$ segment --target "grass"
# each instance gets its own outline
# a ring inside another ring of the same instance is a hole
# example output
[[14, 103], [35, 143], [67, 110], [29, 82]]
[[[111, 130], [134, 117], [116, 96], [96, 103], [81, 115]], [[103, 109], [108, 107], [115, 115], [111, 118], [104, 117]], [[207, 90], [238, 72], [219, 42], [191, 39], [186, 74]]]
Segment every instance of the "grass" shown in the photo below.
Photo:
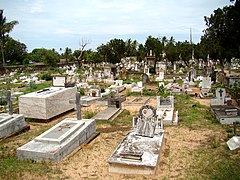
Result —
[[40, 128], [34, 129], [34, 130], [23, 133], [17, 136], [11, 137], [4, 140], [0, 141], [0, 179], [22, 179], [29, 176], [32, 178], [33, 176], [38, 179], [42, 178], [43, 179], [48, 179], [54, 177], [56, 177], [61, 173], [59, 168], [51, 162], [37, 162], [29, 160], [19, 161], [16, 156], [16, 149], [20, 146], [28, 142], [33, 138], [41, 134], [51, 127], [50, 125], [46, 126], [40, 126]]
[[[186, 95], [175, 95], [175, 108], [179, 110], [179, 114], [181, 126], [189, 127], [191, 130], [198, 129], [204, 130], [218, 131], [225, 130], [226, 133], [218, 137], [214, 135], [208, 137], [208, 142], [193, 152], [193, 157], [194, 161], [187, 170], [187, 179], [231, 179], [235, 180], [240, 179], [239, 173], [240, 163], [240, 155], [239, 157], [240, 150], [230, 151], [227, 146], [225, 142], [229, 139], [228, 135], [232, 132], [229, 126], [219, 124], [219, 123], [212, 115], [209, 107], [200, 104], [192, 101], [190, 97]], [[196, 105], [193, 108], [192, 105]]]
[[36, 91], [46, 88], [51, 86], [52, 81], [47, 81], [41, 84], [35, 84], [37, 85], [32, 88], [30, 87], [25, 89], [20, 92], [23, 92], [25, 94]]

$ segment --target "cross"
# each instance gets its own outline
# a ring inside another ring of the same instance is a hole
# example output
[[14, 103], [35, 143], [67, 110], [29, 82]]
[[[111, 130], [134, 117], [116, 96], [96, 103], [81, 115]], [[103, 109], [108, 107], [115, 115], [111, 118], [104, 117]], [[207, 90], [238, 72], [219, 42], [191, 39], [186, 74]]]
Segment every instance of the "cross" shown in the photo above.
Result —
[[223, 90], [221, 89], [219, 90], [220, 96], [221, 98], [222, 96]]
[[76, 100], [69, 100], [69, 103], [72, 104], [76, 104], [77, 114], [77, 120], [81, 120], [82, 119], [81, 116], [81, 109], [80, 96], [80, 92], [77, 92], [76, 95]]
[[11, 95], [11, 91], [9, 89], [7, 92], [7, 96], [4, 96], [3, 95], [2, 100], [7, 101], [8, 109], [9, 116], [10, 115], [14, 114], [13, 113], [12, 102], [12, 100], [16, 100], [16, 97], [12, 97]]

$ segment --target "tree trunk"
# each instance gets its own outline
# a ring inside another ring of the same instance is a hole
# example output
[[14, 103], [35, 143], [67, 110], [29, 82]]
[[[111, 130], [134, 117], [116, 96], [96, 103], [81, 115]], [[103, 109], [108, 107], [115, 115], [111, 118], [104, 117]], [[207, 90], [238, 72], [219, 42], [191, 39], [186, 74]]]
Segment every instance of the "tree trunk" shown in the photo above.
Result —
[[4, 66], [5, 68], [5, 62], [4, 53], [3, 46], [1, 46], [2, 59], [3, 68]]

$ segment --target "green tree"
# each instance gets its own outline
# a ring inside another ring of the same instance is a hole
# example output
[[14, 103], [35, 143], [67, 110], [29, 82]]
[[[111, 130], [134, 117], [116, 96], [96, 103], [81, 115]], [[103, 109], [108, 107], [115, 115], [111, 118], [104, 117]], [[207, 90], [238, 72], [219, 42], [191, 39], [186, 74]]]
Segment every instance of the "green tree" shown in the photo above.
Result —
[[210, 56], [215, 59], [219, 59], [223, 70], [224, 64], [225, 62], [230, 63], [230, 62], [233, 57], [238, 58], [240, 58], [240, 41], [239, 43], [240, 35], [240, 30], [239, 32], [240, 26], [240, 1], [236, 0], [234, 4], [229, 6], [226, 6], [221, 9], [221, 8], [214, 10], [213, 14], [210, 15], [210, 17], [205, 17], [204, 16], [207, 27], [204, 31], [204, 36], [202, 37], [202, 41], [206, 41], [209, 45]]
[[192, 47], [193, 49], [192, 44], [187, 41], [181, 42], [180, 41], [176, 43], [177, 50], [180, 60], [184, 61], [185, 65], [188, 66], [189, 66], [189, 60], [191, 59], [192, 49]]
[[25, 44], [15, 40], [12, 38], [8, 36], [6, 36], [5, 51], [5, 59], [11, 64], [23, 64], [23, 61], [26, 59], [27, 55], [27, 48]]
[[63, 54], [64, 59], [65, 57], [67, 64], [72, 58], [73, 57], [71, 48], [66, 47], [65, 50], [65, 51]]
[[171, 62], [172, 64], [176, 61], [178, 60], [178, 54], [176, 44], [174, 39], [173, 38], [172, 36], [165, 46], [164, 50], [165, 48], [165, 51], [167, 60]]
[[59, 54], [56, 51], [52, 50], [48, 50], [44, 48], [37, 48], [33, 50], [29, 57], [33, 58], [31, 60], [35, 62], [41, 62], [48, 66], [54, 66], [59, 62], [60, 58]]
[[7, 17], [3, 16], [3, 10], [0, 10], [0, 45], [2, 57], [2, 65], [5, 66], [4, 50], [5, 42], [5, 34], [6, 34], [13, 30], [14, 26], [18, 24], [18, 21], [14, 20], [15, 21], [6, 22], [6, 18]]
[[156, 62], [162, 59], [163, 44], [162, 43], [160, 38], [156, 38], [151, 36], [148, 36], [146, 41], [145, 44], [145, 50], [148, 52], [150, 52], [151, 49], [155, 55], [156, 58], [154, 64], [154, 70], [156, 67]]

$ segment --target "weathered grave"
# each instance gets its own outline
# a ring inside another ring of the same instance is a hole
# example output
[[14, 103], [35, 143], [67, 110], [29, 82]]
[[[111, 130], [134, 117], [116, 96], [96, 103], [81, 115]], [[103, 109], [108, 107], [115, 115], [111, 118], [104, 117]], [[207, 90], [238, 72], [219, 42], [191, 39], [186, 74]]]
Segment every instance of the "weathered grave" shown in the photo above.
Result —
[[156, 81], [163, 81], [164, 79], [164, 72], [162, 70], [160, 73], [159, 71], [159, 75], [160, 76], [156, 77]]
[[84, 106], [88, 106], [92, 104], [98, 100], [100, 97], [101, 99], [101, 91], [100, 87], [96, 86], [90, 86], [88, 89], [88, 96], [82, 96], [81, 99], [81, 104]]
[[174, 96], [169, 96], [165, 98], [158, 96], [157, 97], [157, 115], [161, 116], [163, 119], [163, 123], [169, 125], [177, 125], [178, 123], [178, 112], [177, 110], [174, 114]]
[[125, 86], [123, 84], [123, 80], [115, 80], [115, 83], [108, 88], [113, 92], [117, 92], [118, 93], [123, 91], [124, 89], [125, 91]]
[[132, 98], [129, 100], [125, 102], [124, 103], [125, 106], [129, 106], [140, 105], [144, 105], [149, 101], [150, 97], [135, 97], [133, 98]]
[[227, 103], [228, 99], [226, 96], [226, 90], [223, 88], [217, 88], [216, 91], [216, 98], [212, 99], [211, 100], [211, 107], [212, 111], [215, 116], [220, 122], [222, 124], [232, 124], [235, 122], [240, 122], [240, 109], [231, 104], [229, 104]]
[[76, 87], [71, 87], [67, 88], [63, 87], [59, 87], [60, 83], [61, 82], [57, 82], [58, 87], [53, 86], [48, 88], [43, 89], [38, 91], [23, 95], [19, 97], [19, 111], [21, 115], [22, 113], [25, 117], [37, 119], [41, 119], [46, 120], [65, 112], [70, 110], [74, 108], [74, 105], [68, 103], [68, 99], [70, 98], [74, 98], [74, 94], [75, 94], [77, 90]]
[[121, 96], [113, 98], [112, 97], [108, 99], [108, 108], [105, 109], [94, 116], [93, 119], [98, 120], [113, 120], [123, 111], [122, 108], [122, 102], [126, 100], [126, 97], [124, 96]]
[[138, 82], [137, 81], [137, 86], [133, 87], [131, 90], [131, 92], [140, 92], [142, 95], [143, 91], [143, 85], [142, 81]]
[[201, 94], [199, 95], [202, 97], [208, 97], [210, 95], [209, 92], [211, 88], [211, 77], [207, 76], [208, 77], [203, 77], [202, 80]]
[[76, 100], [70, 100], [70, 103], [75, 103], [77, 111], [77, 118], [67, 118], [62, 121], [28, 143], [22, 146], [17, 149], [17, 155], [18, 159], [22, 160], [29, 159], [37, 161], [46, 161], [50, 160], [56, 162], [60, 161], [72, 152], [81, 145], [96, 135], [96, 123], [94, 119], [81, 119], [80, 93], [76, 93]]
[[225, 88], [217, 88], [215, 94], [216, 97], [212, 99], [211, 100], [211, 105], [223, 105], [225, 104], [226, 92]]
[[108, 160], [109, 166], [109, 172], [115, 173], [130, 174], [155, 174], [156, 169], [158, 165], [160, 155], [160, 151], [162, 146], [164, 131], [161, 117], [157, 116], [156, 111], [152, 106], [144, 105], [140, 110], [137, 116], [133, 120], [133, 129], [123, 140], [118, 146], [114, 152]]
[[11, 91], [7, 91], [7, 96], [6, 96], [1, 99], [7, 101], [8, 111], [8, 113], [1, 113], [0, 116], [0, 139], [8, 137], [17, 133], [21, 131], [28, 130], [29, 128], [30, 127], [26, 124], [24, 116], [21, 114], [15, 114], [13, 113], [12, 100], [14, 100], [17, 98], [11, 96]]

